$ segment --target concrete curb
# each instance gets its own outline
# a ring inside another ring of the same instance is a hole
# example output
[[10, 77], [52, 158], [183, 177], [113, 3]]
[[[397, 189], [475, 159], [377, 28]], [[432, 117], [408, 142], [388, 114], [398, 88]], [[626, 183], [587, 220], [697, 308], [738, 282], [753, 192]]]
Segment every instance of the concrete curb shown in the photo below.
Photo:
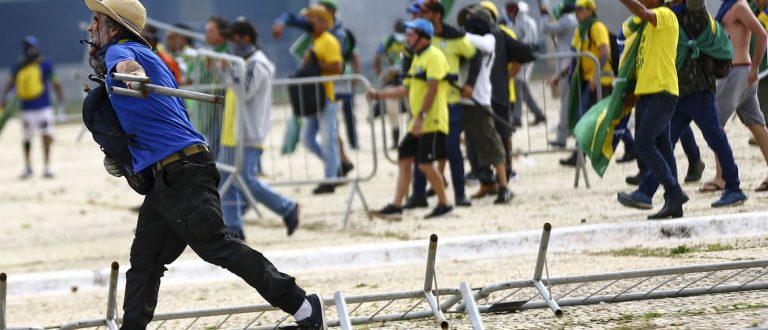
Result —
[[[589, 225], [560, 228], [553, 228], [549, 248], [550, 252], [597, 250], [641, 245], [646, 246], [673, 244], [693, 239], [708, 239], [731, 238], [768, 235], [768, 212], [721, 215], [663, 221], [643, 221], [639, 222]], [[428, 239], [424, 240], [351, 246], [334, 247], [266, 253], [264, 254], [283, 272], [294, 274], [313, 271], [330, 271], [343, 269], [367, 267], [381, 267], [406, 264], [420, 264], [426, 262]], [[438, 261], [495, 258], [517, 255], [536, 254], [541, 230], [529, 230], [517, 232], [444, 238], [438, 244]], [[109, 276], [109, 268], [94, 271], [82, 270], [20, 274], [8, 276], [8, 294], [12, 296], [36, 294], [51, 294], [68, 292], [74, 287], [83, 290], [106, 288]], [[237, 278], [226, 270], [199, 260], [175, 262], [170, 266], [163, 279], [163, 283], [190, 283], [232, 279]], [[124, 284], [126, 264], [121, 271], [119, 283]]]

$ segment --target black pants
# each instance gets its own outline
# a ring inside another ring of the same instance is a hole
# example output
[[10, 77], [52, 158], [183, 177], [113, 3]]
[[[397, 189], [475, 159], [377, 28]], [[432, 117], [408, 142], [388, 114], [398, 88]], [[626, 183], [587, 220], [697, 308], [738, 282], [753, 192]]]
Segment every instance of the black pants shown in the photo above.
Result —
[[220, 266], [241, 277], [272, 305], [292, 314], [298, 310], [307, 294], [295, 284], [294, 278], [278, 271], [263, 255], [228, 235], [222, 218], [220, 200], [217, 188], [220, 178], [213, 159], [209, 152], [202, 152], [176, 162], [157, 172], [154, 187], [147, 195], [140, 209], [135, 236], [131, 247], [130, 258], [131, 268], [127, 271], [123, 321], [122, 329], [144, 329], [153, 317], [157, 302], [160, 280], [166, 270], [165, 266], [176, 260], [188, 245], [205, 261]]

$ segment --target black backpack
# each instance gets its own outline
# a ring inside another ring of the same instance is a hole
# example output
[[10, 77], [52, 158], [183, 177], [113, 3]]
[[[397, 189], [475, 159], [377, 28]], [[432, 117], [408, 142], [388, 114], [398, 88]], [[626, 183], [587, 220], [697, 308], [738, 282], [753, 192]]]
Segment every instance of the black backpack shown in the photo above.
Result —
[[355, 35], [350, 30], [345, 28], [344, 30], [345, 36], [345, 42], [343, 46], [342, 53], [343, 61], [342, 74], [345, 69], [346, 64], [350, 62], [355, 50], [357, 42]]
[[83, 121], [88, 130], [92, 133], [93, 138], [107, 157], [118, 161], [121, 165], [121, 172], [131, 187], [138, 193], [144, 195], [151, 190], [154, 183], [154, 177], [149, 169], [139, 173], [135, 173], [132, 164], [132, 156], [128, 146], [142, 148], [134, 141], [135, 135], [125, 133], [114, 110], [111, 105], [104, 80], [92, 74], [89, 79], [100, 84], [96, 88], [89, 90], [83, 104]]
[[[325, 107], [326, 99], [325, 89], [322, 83], [311, 83], [313, 84], [290, 85], [288, 87], [290, 102], [295, 116], [311, 116], [316, 114], [321, 111]], [[309, 64], [308, 62], [289, 77], [293, 78], [316, 77], [321, 76], [321, 72], [316, 55], [311, 52]]]

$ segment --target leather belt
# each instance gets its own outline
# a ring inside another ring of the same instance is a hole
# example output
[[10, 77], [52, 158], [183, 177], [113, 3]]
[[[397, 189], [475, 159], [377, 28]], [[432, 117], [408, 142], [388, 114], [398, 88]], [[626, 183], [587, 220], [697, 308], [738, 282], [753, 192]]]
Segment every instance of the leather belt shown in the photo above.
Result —
[[185, 148], [174, 153], [168, 157], [164, 159], [157, 162], [153, 167], [154, 171], [156, 172], [169, 165], [184, 158], [197, 154], [204, 151], [209, 151], [208, 146], [201, 144], [194, 144]]

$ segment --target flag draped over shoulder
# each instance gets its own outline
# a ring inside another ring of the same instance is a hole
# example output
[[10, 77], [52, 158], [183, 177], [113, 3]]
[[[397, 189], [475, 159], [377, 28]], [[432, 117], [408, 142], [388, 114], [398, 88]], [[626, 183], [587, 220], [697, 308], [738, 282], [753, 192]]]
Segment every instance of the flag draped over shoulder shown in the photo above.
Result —
[[[571, 80], [567, 106], [569, 131], [573, 131], [579, 116], [582, 101], [583, 83], [583, 79], [581, 73], [581, 64], [583, 60], [581, 56], [576, 58], [575, 63], [572, 68]], [[580, 23], [576, 32], [581, 37], [580, 41], [582, 42], [590, 38], [589, 33], [593, 23], [597, 21], [597, 18], [593, 16], [585, 21]], [[582, 52], [587, 50], [581, 49], [575, 49]]]
[[680, 26], [679, 40], [677, 50], [676, 67], [679, 71], [682, 67], [686, 58], [690, 54], [692, 59], [699, 59], [701, 52], [713, 58], [724, 60], [731, 60], [733, 56], [733, 47], [729, 36], [720, 23], [710, 17], [710, 27], [706, 29], [696, 38], [690, 39], [683, 29], [682, 23]]
[[622, 32], [625, 37], [624, 50], [620, 58], [618, 74], [613, 91], [610, 95], [591, 107], [578, 122], [573, 130], [579, 147], [590, 159], [595, 172], [602, 177], [613, 155], [619, 139], [623, 134], [632, 111], [632, 106], [624, 106], [624, 97], [634, 85], [630, 83], [636, 79], [635, 64], [639, 48], [640, 38], [646, 23], [634, 16], [628, 19], [622, 26]]

